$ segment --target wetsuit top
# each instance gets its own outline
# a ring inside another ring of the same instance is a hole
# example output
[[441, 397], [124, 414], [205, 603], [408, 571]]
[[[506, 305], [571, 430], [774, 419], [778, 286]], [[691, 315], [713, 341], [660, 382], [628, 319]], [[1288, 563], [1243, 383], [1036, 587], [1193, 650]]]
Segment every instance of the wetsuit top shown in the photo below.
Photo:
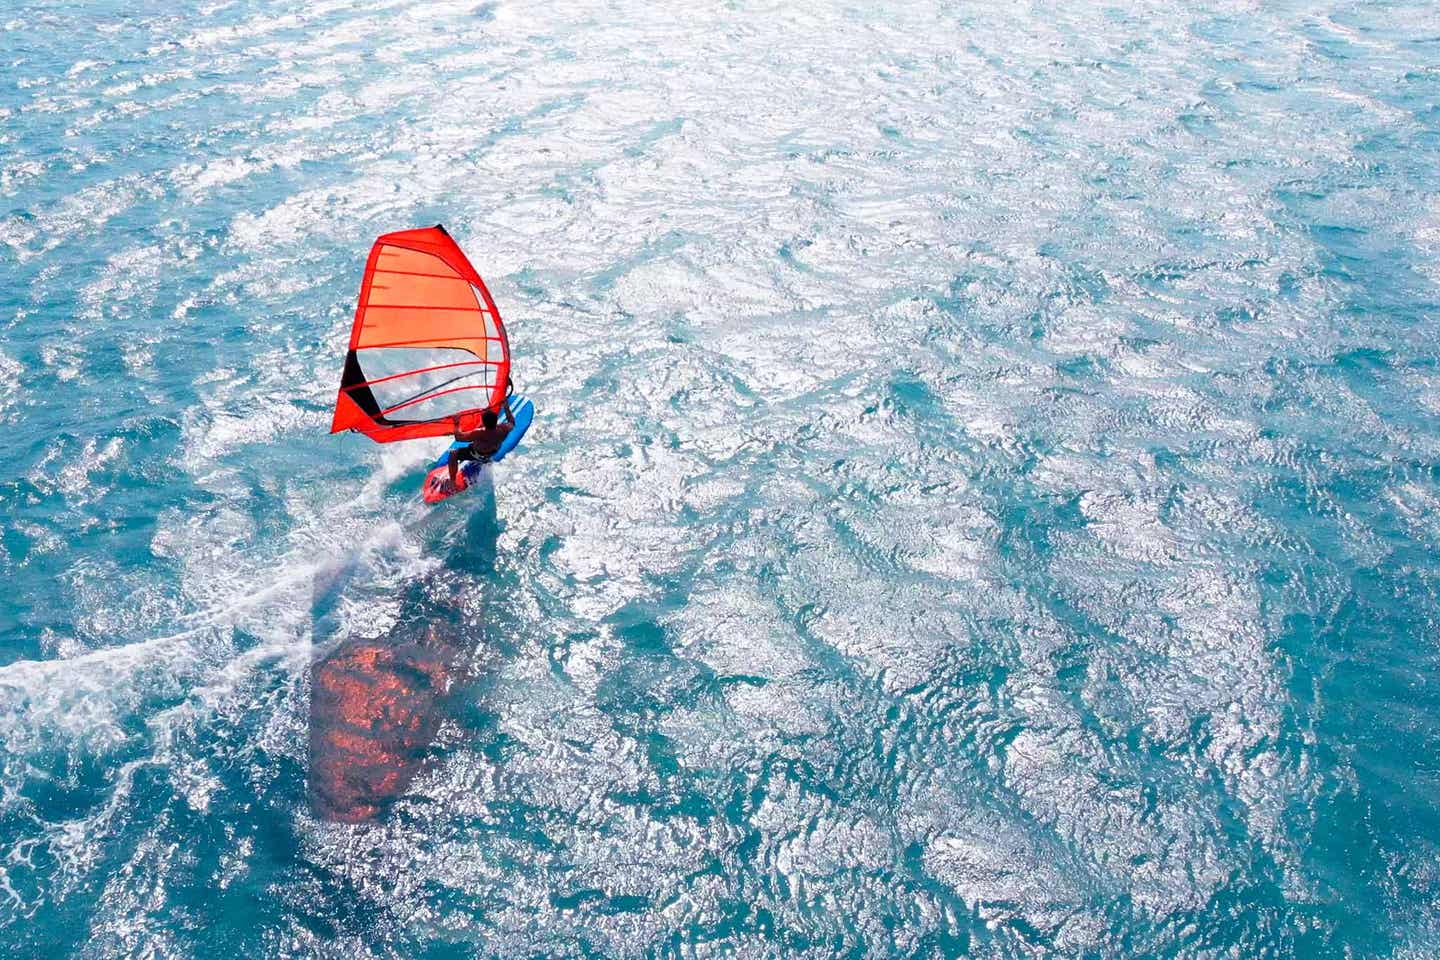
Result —
[[493, 455], [499, 448], [505, 437], [513, 427], [512, 422], [498, 423], [495, 428], [481, 428], [468, 446], [457, 451], [458, 458], [466, 460], [486, 459]]

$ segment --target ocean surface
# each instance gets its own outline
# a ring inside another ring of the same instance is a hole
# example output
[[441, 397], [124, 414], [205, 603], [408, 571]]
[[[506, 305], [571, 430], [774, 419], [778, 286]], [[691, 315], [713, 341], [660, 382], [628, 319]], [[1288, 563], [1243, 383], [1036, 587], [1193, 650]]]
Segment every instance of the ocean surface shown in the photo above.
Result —
[[[895, 957], [1434, 958], [1440, 942], [1440, 7], [1408, 2], [864, 3], [89, 2], [9, 0], [0, 18], [0, 947], [20, 958]], [[516, 384], [538, 402], [536, 426], [485, 491], [424, 512], [415, 494], [440, 440], [388, 445], [326, 433], [365, 255], [377, 233], [444, 222], [487, 280], [510, 330]], [[442, 636], [450, 671], [410, 778], [378, 815], [353, 825], [318, 816], [309, 789], [313, 665], [339, 649], [408, 650]]]

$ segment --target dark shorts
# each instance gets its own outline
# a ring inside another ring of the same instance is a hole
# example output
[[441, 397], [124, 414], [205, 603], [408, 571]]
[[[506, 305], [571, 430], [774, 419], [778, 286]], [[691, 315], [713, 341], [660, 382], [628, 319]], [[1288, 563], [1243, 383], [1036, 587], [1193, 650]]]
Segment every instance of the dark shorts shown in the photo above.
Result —
[[489, 461], [494, 451], [483, 452], [476, 449], [472, 446], [466, 446], [454, 451], [456, 462], [473, 461], [483, 463]]

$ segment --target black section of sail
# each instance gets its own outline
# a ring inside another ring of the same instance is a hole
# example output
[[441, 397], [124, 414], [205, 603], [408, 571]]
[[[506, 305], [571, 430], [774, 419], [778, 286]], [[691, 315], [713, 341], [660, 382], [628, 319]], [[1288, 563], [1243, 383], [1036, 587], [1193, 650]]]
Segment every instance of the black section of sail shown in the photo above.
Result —
[[381, 409], [368, 383], [367, 378], [360, 366], [356, 351], [350, 350], [347, 354], [342, 375], [341, 388], [361, 409], [370, 419], [378, 424], [385, 424], [389, 422], [381, 413]]

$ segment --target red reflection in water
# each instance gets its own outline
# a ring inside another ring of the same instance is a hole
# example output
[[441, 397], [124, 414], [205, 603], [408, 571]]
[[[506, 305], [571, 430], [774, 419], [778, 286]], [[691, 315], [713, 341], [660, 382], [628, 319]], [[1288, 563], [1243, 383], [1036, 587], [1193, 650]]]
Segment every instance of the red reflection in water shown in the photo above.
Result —
[[414, 776], [440, 724], [442, 703], [452, 684], [456, 670], [456, 648], [442, 641], [435, 626], [427, 626], [414, 642], [397, 641], [396, 637], [349, 640], [315, 663], [312, 669], [309, 790], [312, 809], [323, 819], [357, 824], [375, 817], [387, 803], [402, 794]]

